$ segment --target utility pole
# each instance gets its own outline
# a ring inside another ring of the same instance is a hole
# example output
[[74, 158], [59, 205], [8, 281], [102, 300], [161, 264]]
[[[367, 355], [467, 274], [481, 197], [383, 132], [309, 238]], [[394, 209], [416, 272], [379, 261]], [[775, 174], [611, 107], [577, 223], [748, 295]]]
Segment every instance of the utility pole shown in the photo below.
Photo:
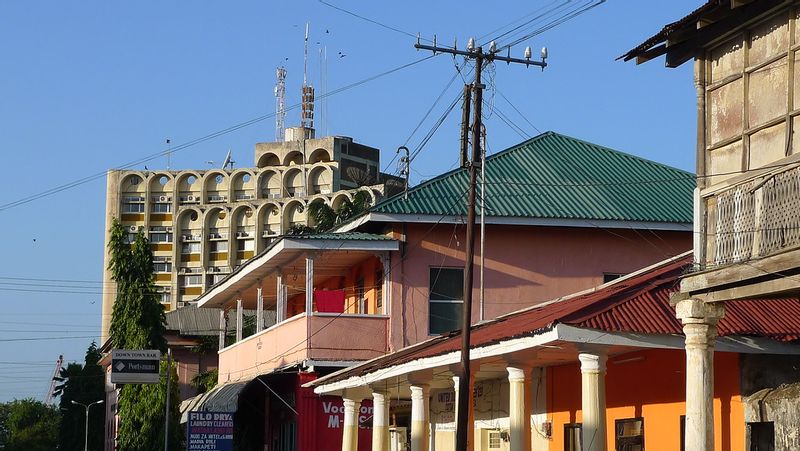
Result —
[[[438, 47], [434, 36], [433, 45], [422, 45], [418, 38], [415, 48], [429, 50], [435, 53], [445, 53], [464, 56], [475, 61], [475, 79], [472, 85], [473, 99], [472, 150], [471, 159], [465, 163], [469, 171], [469, 191], [467, 205], [466, 244], [466, 255], [464, 271], [463, 305], [461, 334], [462, 338], [459, 383], [457, 397], [459, 406], [456, 421], [456, 451], [467, 451], [469, 440], [469, 415], [472, 404], [470, 361], [469, 357], [471, 328], [473, 275], [474, 259], [477, 172], [481, 165], [482, 93], [485, 86], [481, 82], [481, 74], [484, 62], [503, 61], [509, 64], [515, 63], [538, 66], [543, 70], [546, 65], [547, 49], [542, 49], [542, 61], [532, 61], [530, 46], [525, 49], [524, 59], [510, 57], [510, 47], [506, 56], [500, 56], [494, 40], [490, 44], [490, 49], [485, 53], [481, 46], [476, 47], [474, 39], [470, 38], [466, 50], [460, 50], [454, 47]], [[466, 154], [464, 139], [469, 131], [462, 128], [462, 156]], [[461, 127], [467, 127], [466, 123]], [[467, 118], [469, 113], [465, 112]]]

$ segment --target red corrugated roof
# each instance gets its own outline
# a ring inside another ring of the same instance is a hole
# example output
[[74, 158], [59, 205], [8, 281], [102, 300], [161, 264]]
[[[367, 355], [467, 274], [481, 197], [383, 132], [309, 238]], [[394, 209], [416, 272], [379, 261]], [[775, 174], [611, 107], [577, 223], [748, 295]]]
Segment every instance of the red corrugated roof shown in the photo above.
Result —
[[[512, 313], [489, 322], [474, 326], [471, 335], [472, 347], [481, 347], [519, 337], [535, 335], [560, 323], [584, 328], [610, 332], [625, 332], [655, 334], [682, 334], [682, 326], [669, 302], [670, 294], [677, 291], [680, 276], [689, 271], [692, 264], [691, 253], [680, 258], [672, 259], [593, 291]], [[794, 341], [800, 339], [800, 298], [744, 300], [727, 303], [725, 316], [718, 325], [719, 336], [733, 335], [765, 337], [780, 341]], [[323, 382], [327, 383], [369, 373], [374, 370], [460, 350], [459, 332], [455, 331], [368, 362], [341, 373], [324, 378]]]

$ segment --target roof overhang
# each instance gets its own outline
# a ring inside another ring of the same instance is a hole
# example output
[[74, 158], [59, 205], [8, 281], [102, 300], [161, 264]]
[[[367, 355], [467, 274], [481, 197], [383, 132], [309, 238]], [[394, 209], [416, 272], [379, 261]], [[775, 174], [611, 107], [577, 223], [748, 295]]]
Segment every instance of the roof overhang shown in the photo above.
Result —
[[[336, 270], [341, 274], [342, 266], [361, 258], [366, 253], [377, 253], [399, 250], [399, 242], [391, 239], [318, 239], [283, 237], [266, 251], [250, 260], [217, 284], [197, 298], [198, 307], [222, 307], [234, 300], [247, 290], [252, 290], [262, 280], [275, 275], [301, 258], [321, 252], [338, 254]], [[326, 258], [324, 263], [315, 264], [315, 276], [324, 276], [326, 264], [331, 265], [334, 259]]]
[[[510, 359], [520, 359], [515, 353], [527, 356], [534, 355], [537, 365], [544, 366], [564, 363], [555, 352], [549, 359], [541, 350], [561, 350], [560, 356], [566, 355], [573, 356], [581, 349], [587, 346], [604, 348], [609, 355], [615, 355], [639, 349], [668, 349], [683, 350], [685, 338], [681, 335], [672, 335], [614, 332], [581, 328], [562, 323], [528, 336], [512, 338], [492, 344], [470, 349], [470, 361], [490, 360], [499, 358]], [[408, 380], [413, 373], [437, 372], [443, 368], [452, 368], [460, 362], [460, 351], [453, 351], [439, 355], [419, 358], [364, 374], [356, 375], [342, 379], [343, 375], [358, 371], [358, 367], [342, 370], [305, 384], [306, 387], [313, 387], [316, 394], [340, 394], [345, 390], [350, 390], [373, 385], [389, 380], [396, 384], [398, 380]], [[800, 354], [800, 346], [792, 345], [763, 338], [734, 336], [717, 338], [715, 351], [722, 352], [787, 354]]]
[[[501, 225], [590, 228], [611, 229], [649, 230], [660, 231], [692, 231], [692, 223], [653, 222], [643, 221], [609, 220], [595, 220], [551, 218], [517, 217], [486, 216], [485, 224]], [[465, 224], [465, 217], [457, 215], [417, 214], [370, 212], [365, 215], [340, 227], [336, 232], [347, 232], [352, 231], [369, 222], [416, 223], [422, 223]]]

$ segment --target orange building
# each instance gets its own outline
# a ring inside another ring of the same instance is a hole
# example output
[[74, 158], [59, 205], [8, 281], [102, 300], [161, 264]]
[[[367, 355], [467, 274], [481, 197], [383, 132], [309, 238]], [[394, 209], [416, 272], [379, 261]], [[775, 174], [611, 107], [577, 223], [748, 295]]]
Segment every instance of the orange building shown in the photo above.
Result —
[[[685, 358], [681, 325], [669, 303], [679, 278], [692, 263], [689, 252], [592, 289], [500, 317], [473, 327], [471, 356], [474, 379], [472, 421], [473, 450], [681, 450], [685, 431]], [[800, 337], [800, 299], [743, 300], [730, 307], [719, 324], [713, 380], [716, 450], [768, 449], [749, 446], [771, 440], [773, 449], [798, 449], [775, 444], [793, 435], [781, 433], [797, 426], [793, 413], [800, 404], [796, 394], [765, 404], [767, 394], [780, 387], [800, 387], [800, 375], [795, 369], [800, 361], [796, 340]], [[381, 399], [411, 400], [411, 410], [390, 406], [387, 413], [396, 419], [396, 426], [409, 426], [413, 451], [453, 449], [457, 403], [453, 382], [460, 356], [460, 335], [455, 331], [308, 383], [318, 394], [353, 399], [367, 399], [377, 391]], [[372, 442], [372, 449], [384, 449], [381, 444]], [[413, 396], [420, 391], [428, 396]]]

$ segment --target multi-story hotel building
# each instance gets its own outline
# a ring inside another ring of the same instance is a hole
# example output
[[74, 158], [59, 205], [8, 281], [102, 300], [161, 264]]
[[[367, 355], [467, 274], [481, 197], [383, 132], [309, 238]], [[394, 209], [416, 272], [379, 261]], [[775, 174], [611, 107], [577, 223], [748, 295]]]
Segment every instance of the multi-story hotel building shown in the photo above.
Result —
[[[200, 170], [109, 170], [107, 178], [106, 230], [106, 248], [109, 240], [108, 230], [114, 218], [119, 219], [133, 237], [141, 228], [148, 235], [154, 255], [155, 282], [166, 311], [184, 306], [264, 248], [274, 239], [296, 225], [313, 225], [306, 212], [307, 204], [320, 200], [336, 207], [360, 189], [368, 191], [374, 201], [383, 196], [386, 180], [397, 180], [379, 173], [379, 150], [354, 142], [352, 138], [335, 136], [315, 139], [313, 128], [288, 128], [284, 142], [257, 143], [255, 147], [255, 167]], [[104, 264], [104, 280], [106, 288], [103, 299], [102, 341], [106, 340], [115, 295], [106, 253]]]

